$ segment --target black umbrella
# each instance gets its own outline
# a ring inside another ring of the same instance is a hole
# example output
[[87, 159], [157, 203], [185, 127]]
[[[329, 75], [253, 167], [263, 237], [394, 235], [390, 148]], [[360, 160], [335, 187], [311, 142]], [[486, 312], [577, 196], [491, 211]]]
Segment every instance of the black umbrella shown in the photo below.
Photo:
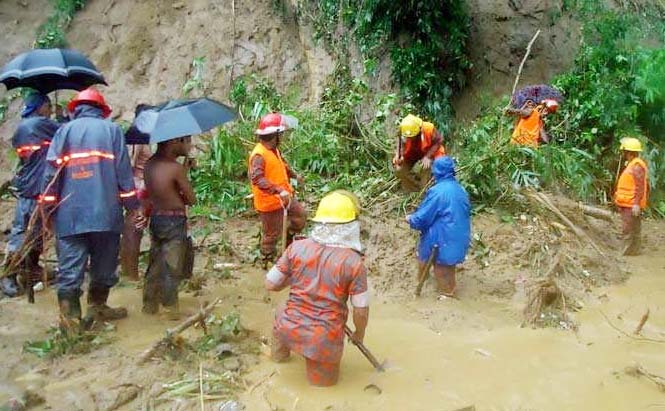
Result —
[[59, 89], [65, 89], [82, 90], [94, 84], [107, 84], [103, 76], [89, 59], [78, 51], [65, 49], [36, 49], [17, 56], [6, 65], [0, 75], [0, 82], [4, 83], [8, 90], [20, 87], [29, 87], [46, 94]]
[[233, 109], [223, 104], [208, 98], [200, 98], [202, 99], [173, 100], [152, 108], [143, 109], [136, 117], [132, 125], [125, 134], [126, 144], [139, 144], [158, 143], [185, 136], [203, 133], [236, 118], [236, 113]]

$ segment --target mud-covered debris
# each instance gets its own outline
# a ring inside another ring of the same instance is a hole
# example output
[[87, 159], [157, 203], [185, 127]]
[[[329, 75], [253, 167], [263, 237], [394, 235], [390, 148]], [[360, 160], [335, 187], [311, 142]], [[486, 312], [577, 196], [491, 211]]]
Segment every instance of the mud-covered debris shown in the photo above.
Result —
[[378, 386], [375, 384], [367, 384], [362, 390], [368, 393], [378, 395], [382, 394], [382, 389]]
[[231, 357], [226, 359], [225, 359], [222, 364], [222, 365], [226, 370], [231, 371], [237, 371], [241, 368], [241, 364], [239, 359], [236, 357]]
[[237, 354], [237, 352], [236, 348], [233, 344], [229, 343], [220, 343], [214, 348], [213, 352], [216, 357], [221, 359], [233, 355]]

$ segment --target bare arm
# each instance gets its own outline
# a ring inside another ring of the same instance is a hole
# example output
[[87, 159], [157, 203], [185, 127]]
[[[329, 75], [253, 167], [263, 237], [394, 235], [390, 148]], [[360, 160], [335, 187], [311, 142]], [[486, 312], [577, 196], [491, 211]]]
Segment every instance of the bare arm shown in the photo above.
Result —
[[178, 165], [178, 169], [176, 173], [176, 181], [177, 187], [185, 204], [186, 205], [190, 206], [196, 203], [196, 198], [191, 184], [187, 177], [186, 172], [184, 167]]
[[353, 321], [355, 329], [353, 334], [351, 338], [357, 342], [363, 342], [366, 328], [368, 324], [369, 314], [369, 307], [363, 307], [359, 308], [354, 306], [353, 311]]
[[425, 155], [427, 157], [433, 159], [435, 154], [443, 144], [443, 138], [441, 134], [440, 134], [438, 130], [434, 130], [434, 132], [432, 138], [432, 145]]

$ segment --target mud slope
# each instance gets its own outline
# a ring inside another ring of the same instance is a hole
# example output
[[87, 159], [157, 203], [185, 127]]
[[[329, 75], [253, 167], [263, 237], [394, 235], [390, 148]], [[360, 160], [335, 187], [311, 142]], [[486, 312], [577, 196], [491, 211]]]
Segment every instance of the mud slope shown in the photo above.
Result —
[[186, 2], [117, 0], [111, 1], [92, 0], [76, 17], [68, 34], [70, 44], [88, 54], [105, 74], [109, 83], [106, 93], [118, 116], [131, 119], [134, 105], [141, 102], [156, 102], [180, 96], [183, 85], [189, 77], [192, 60], [203, 55], [206, 59], [204, 81], [209, 96], [226, 101], [232, 78], [252, 73], [272, 79], [283, 92], [293, 85], [302, 97], [307, 98], [309, 75], [307, 53], [300, 41], [298, 29], [292, 21], [284, 19], [273, 10], [269, 1], [235, 1], [235, 10], [230, 2], [195, 0]]

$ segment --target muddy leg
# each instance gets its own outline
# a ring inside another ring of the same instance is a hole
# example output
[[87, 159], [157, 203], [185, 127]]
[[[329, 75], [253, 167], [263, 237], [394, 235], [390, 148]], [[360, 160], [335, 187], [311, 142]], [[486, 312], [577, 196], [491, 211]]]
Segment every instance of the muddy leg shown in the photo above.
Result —
[[306, 357], [306, 362], [307, 378], [310, 384], [314, 386], [326, 387], [335, 385], [337, 382], [339, 377], [340, 363], [327, 363], [311, 360]]
[[441, 295], [448, 297], [453, 297], [456, 286], [456, 266], [448, 266], [435, 264], [434, 267], [434, 275], [437, 281], [437, 285], [438, 291]]
[[622, 221], [622, 255], [630, 256], [639, 254], [641, 239], [641, 217], [634, 217], [632, 214], [631, 209], [622, 207], [619, 211]]
[[135, 281], [139, 279], [138, 263], [140, 254], [140, 244], [142, 235], [142, 231], [135, 229], [132, 219], [126, 216], [123, 229], [121, 247], [120, 251], [121, 269], [123, 276], [127, 277], [128, 280]]
[[274, 262], [276, 251], [276, 244], [281, 234], [283, 213], [281, 209], [270, 212], [261, 212], [259, 213], [262, 225], [262, 237], [260, 250], [264, 263], [270, 263]]
[[161, 257], [161, 245], [158, 239], [151, 237], [151, 247], [150, 251], [149, 264], [144, 277], [143, 298], [143, 303], [142, 312], [149, 314], [156, 314], [158, 311], [160, 298], [161, 300], [160, 274], [162, 270], [161, 266], [164, 264]]
[[294, 235], [298, 234], [302, 232], [306, 225], [307, 219], [307, 212], [304, 208], [300, 202], [293, 198], [290, 206], [288, 212], [288, 222], [289, 222], [287, 238], [287, 247], [292, 242]]

